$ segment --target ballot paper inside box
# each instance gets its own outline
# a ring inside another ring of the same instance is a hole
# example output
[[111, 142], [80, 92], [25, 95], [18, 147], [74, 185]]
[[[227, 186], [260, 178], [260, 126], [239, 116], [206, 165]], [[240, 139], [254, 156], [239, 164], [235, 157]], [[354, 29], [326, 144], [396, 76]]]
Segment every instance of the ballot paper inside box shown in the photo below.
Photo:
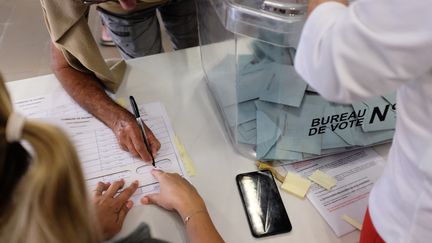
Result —
[[198, 2], [198, 12], [201, 58], [208, 86], [214, 98], [229, 137], [234, 147], [242, 154], [252, 159], [284, 161], [288, 163], [322, 156], [391, 141], [394, 133], [396, 108], [395, 93], [347, 105], [334, 104], [325, 100], [297, 74], [293, 66], [296, 49], [305, 18], [306, 1], [283, 1], [286, 9], [271, 8], [260, 1], [247, 1], [203, 0]]

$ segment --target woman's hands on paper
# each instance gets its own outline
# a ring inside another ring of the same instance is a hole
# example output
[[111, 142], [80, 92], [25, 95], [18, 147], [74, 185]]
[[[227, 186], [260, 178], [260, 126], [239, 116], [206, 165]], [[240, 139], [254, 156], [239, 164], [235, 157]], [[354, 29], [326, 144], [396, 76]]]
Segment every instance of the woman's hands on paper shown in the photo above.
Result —
[[103, 239], [103, 240], [107, 240], [111, 238], [120, 231], [126, 216], [129, 211], [133, 206], [133, 202], [129, 200], [138, 187], [138, 181], [133, 182], [131, 185], [126, 188], [116, 196], [118, 192], [125, 184], [124, 180], [120, 180], [112, 183], [112, 184], [109, 183], [99, 182], [94, 192], [94, 196], [93, 201], [95, 207], [98, 220]]
[[194, 187], [186, 180], [176, 173], [166, 173], [157, 169], [152, 170], [152, 175], [159, 181], [160, 185], [160, 193], [145, 196], [140, 200], [144, 204], [154, 204], [162, 207], [169, 210], [176, 210], [180, 215], [183, 218], [189, 215], [194, 212], [202, 210], [206, 212], [205, 204], [203, 200]]
[[[118, 116], [117, 115], [117, 119], [112, 127], [112, 129], [117, 138], [119, 144], [122, 149], [129, 152], [134, 156], [139, 157], [145, 161], [151, 164], [151, 157], [147, 150], [142, 136], [141, 131], [135, 118], [131, 113], [125, 112]], [[153, 156], [155, 156], [161, 145], [151, 130], [146, 126], [145, 126], [147, 138]]]

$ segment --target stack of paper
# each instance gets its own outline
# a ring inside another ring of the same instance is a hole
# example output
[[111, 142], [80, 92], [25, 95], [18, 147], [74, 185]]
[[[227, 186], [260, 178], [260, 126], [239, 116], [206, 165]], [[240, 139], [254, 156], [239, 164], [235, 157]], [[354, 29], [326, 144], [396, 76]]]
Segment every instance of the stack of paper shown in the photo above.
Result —
[[[396, 99], [394, 93], [381, 97], [377, 97], [350, 105], [339, 105], [326, 101], [313, 90], [296, 72], [292, 64], [295, 52], [294, 48], [287, 48], [280, 56], [270, 55], [260, 55], [256, 52], [252, 55], [226, 56], [211, 72], [219, 75], [220, 79], [210, 81], [210, 87], [215, 95], [223, 114], [231, 130], [231, 134], [237, 143], [252, 145], [256, 152], [257, 159], [264, 160], [278, 160], [291, 162], [333, 153], [346, 151], [352, 147], [367, 146], [388, 141], [393, 137], [395, 125], [395, 113]], [[262, 49], [266, 46], [254, 45], [254, 50]]]

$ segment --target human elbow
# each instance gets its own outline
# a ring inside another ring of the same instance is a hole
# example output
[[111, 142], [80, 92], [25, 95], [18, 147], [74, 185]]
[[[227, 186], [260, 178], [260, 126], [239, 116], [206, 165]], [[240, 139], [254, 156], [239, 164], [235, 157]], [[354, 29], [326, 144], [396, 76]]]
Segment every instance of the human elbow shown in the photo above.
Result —
[[66, 60], [61, 50], [56, 47], [52, 42], [51, 44], [51, 61], [50, 65], [52, 70], [55, 74], [60, 72], [66, 68], [70, 68], [70, 66], [68, 62]]

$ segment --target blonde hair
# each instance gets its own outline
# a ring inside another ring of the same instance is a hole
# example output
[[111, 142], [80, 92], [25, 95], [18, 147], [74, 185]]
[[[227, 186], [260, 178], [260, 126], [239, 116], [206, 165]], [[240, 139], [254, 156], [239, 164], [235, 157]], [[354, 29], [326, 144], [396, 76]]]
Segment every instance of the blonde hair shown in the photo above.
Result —
[[[17, 179], [2, 191], [9, 191], [11, 195], [1, 195], [1, 197], [9, 197], [1, 201], [5, 205], [0, 205], [0, 242], [16, 243], [21, 242], [96, 242], [99, 237], [97, 233], [94, 213], [89, 202], [78, 157], [71, 143], [60, 129], [50, 125], [26, 119], [22, 133], [22, 139], [28, 142], [32, 147], [34, 156], [21, 155], [16, 153], [26, 153], [20, 143], [7, 143], [5, 137], [5, 128], [7, 120], [12, 111], [12, 105], [8, 93], [0, 75], [0, 185], [5, 180], [3, 176], [6, 172], [14, 174]], [[28, 157], [30, 161], [21, 161]], [[22, 169], [13, 169], [18, 166]]]

